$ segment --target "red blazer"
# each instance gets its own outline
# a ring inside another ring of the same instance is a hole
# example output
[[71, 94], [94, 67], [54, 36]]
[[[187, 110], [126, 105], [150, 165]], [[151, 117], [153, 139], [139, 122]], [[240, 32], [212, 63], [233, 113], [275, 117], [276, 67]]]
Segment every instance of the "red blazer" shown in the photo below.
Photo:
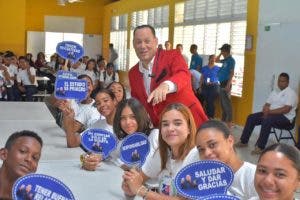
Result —
[[158, 50], [155, 57], [154, 62], [152, 69], [152, 74], [156, 76], [152, 78], [150, 88], [151, 92], [163, 82], [167, 80], [172, 81], [177, 87], [177, 92], [168, 94], [166, 100], [152, 107], [152, 103], [147, 103], [147, 96], [144, 84], [143, 78], [143, 74], [139, 70], [139, 63], [129, 70], [129, 78], [131, 90], [131, 96], [139, 100], [144, 106], [149, 114], [153, 124], [156, 128], [158, 126], [159, 118], [160, 114], [165, 107], [169, 104], [174, 103], [181, 103], [189, 107], [194, 117], [197, 127], [198, 127], [204, 122], [208, 120], [199, 101], [194, 94], [191, 83], [191, 75], [189, 71], [186, 63], [184, 59], [180, 53], [176, 50], [167, 51], [163, 50]]

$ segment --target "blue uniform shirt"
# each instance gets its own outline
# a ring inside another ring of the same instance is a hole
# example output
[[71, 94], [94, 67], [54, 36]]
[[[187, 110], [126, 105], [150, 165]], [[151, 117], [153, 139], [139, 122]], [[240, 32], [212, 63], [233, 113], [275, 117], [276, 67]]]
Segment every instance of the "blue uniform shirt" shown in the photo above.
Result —
[[231, 55], [226, 58], [222, 60], [221, 59], [222, 66], [219, 71], [218, 73], [218, 77], [220, 82], [228, 80], [230, 78], [230, 74], [231, 70], [234, 70], [235, 65], [235, 61]]
[[[220, 68], [220, 67], [216, 65], [211, 68], [210, 69], [208, 65], [207, 65], [203, 67], [201, 71], [203, 77], [204, 83], [210, 82], [213, 83], [218, 83], [218, 72]], [[208, 80], [209, 77], [209, 82]]]
[[198, 53], [194, 54], [193, 54], [191, 58], [190, 66], [190, 70], [191, 69], [197, 70], [197, 66], [200, 66], [200, 71], [202, 67], [202, 59]]

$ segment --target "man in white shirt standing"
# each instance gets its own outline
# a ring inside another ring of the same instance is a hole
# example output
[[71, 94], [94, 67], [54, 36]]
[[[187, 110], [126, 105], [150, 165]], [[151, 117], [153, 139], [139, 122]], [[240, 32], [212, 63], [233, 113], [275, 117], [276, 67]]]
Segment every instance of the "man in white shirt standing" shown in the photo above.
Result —
[[32, 67], [30, 67], [29, 62], [24, 56], [20, 56], [19, 59], [19, 63], [20, 69], [17, 75], [17, 81], [18, 85], [16, 90], [15, 91], [15, 96], [17, 101], [20, 101], [21, 99], [21, 95], [24, 94], [26, 95], [26, 101], [33, 101], [33, 94], [37, 93], [37, 88], [36, 73], [35, 69]]
[[278, 80], [278, 90], [273, 90], [269, 96], [261, 112], [250, 114], [248, 117], [239, 143], [236, 144], [236, 147], [242, 147], [247, 146], [250, 137], [255, 126], [261, 125], [261, 128], [258, 140], [257, 140], [255, 149], [250, 154], [260, 154], [263, 150], [267, 144], [271, 129], [274, 126], [280, 128], [291, 126], [291, 122], [295, 116], [295, 112], [298, 102], [298, 98], [295, 92], [289, 86], [289, 75], [286, 73], [280, 73]]

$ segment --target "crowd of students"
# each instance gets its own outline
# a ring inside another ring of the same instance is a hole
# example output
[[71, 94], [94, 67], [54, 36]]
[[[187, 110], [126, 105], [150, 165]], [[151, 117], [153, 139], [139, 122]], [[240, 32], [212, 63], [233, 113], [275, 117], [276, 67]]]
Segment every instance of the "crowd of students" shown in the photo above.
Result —
[[[47, 90], [48, 93], [52, 93], [54, 89], [54, 85], [56, 78], [56, 72], [59, 70], [67, 70], [78, 73], [76, 75], [88, 75], [92, 80], [94, 89], [98, 87], [106, 87], [113, 82], [119, 82], [119, 76], [116, 67], [113, 63], [109, 63], [102, 57], [97, 60], [85, 56], [78, 61], [73, 63], [62, 58], [55, 53], [50, 58], [50, 62], [46, 61], [44, 52], [38, 52], [36, 60], [33, 59], [33, 56], [30, 52], [23, 56], [17, 56], [13, 51], [7, 51], [5, 52], [0, 52], [0, 99], [3, 101], [19, 101], [24, 100], [29, 101], [33, 101], [33, 95], [39, 91], [37, 90]], [[50, 78], [46, 85], [39, 84], [37, 80], [37, 76]], [[25, 98], [21, 98], [24, 94]]]

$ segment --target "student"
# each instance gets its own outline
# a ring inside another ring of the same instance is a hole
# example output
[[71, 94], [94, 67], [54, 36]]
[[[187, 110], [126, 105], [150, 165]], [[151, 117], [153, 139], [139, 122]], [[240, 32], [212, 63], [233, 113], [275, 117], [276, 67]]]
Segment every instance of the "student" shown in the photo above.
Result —
[[31, 131], [23, 130], [25, 131], [16, 132], [9, 136], [8, 140], [6, 142], [5, 147], [0, 149], [0, 157], [3, 162], [0, 171], [0, 199], [12, 199], [12, 189], [13, 185], [18, 178], [23, 176], [27, 174], [36, 172], [39, 160], [41, 156], [41, 152], [43, 144], [42, 138], [35, 133]]
[[[117, 103], [117, 102], [114, 95], [110, 90], [104, 89], [100, 89], [96, 94], [95, 101], [94, 105], [95, 105], [98, 111], [98, 116], [99, 114], [105, 118], [101, 118], [87, 128], [100, 128], [108, 131], [113, 132], [113, 122], [115, 114]], [[84, 130], [79, 130], [75, 131], [74, 126], [72, 130], [72, 126], [66, 121], [64, 121], [64, 125], [68, 125], [68, 128], [66, 132], [67, 145], [71, 148], [80, 146], [81, 138], [79, 132], [81, 132]]]
[[96, 61], [95, 59], [89, 59], [87, 63], [85, 71], [82, 73], [86, 74], [91, 77], [91, 80], [92, 78], [94, 88], [96, 88], [98, 86], [99, 82], [99, 78]]
[[300, 185], [300, 157], [299, 150], [292, 146], [285, 144], [281, 143], [277, 143], [270, 146], [265, 149], [261, 154], [259, 158], [255, 175], [255, 188], [260, 198], [252, 198], [251, 200], [259, 199], [260, 200], [291, 200], [295, 199], [294, 194]]
[[19, 59], [19, 66], [20, 68], [17, 75], [17, 87], [15, 91], [15, 100], [20, 102], [22, 94], [25, 94], [26, 96], [26, 101], [33, 101], [33, 95], [38, 92], [37, 85], [36, 76], [36, 72], [35, 68], [30, 66], [29, 63], [29, 62], [24, 56], [20, 56]]
[[201, 160], [215, 160], [223, 162], [232, 168], [234, 175], [234, 179], [232, 185], [229, 187], [228, 192], [231, 195], [238, 196], [240, 199], [247, 200], [258, 195], [257, 194], [253, 187], [255, 170], [256, 166], [250, 163], [244, 161], [240, 159], [235, 151], [234, 146], [234, 138], [231, 134], [227, 126], [222, 122], [215, 120], [210, 120], [201, 125], [201, 126], [197, 132], [196, 139], [196, 143], [199, 153]]
[[[149, 139], [150, 145], [150, 154], [151, 156], [158, 147], [158, 129], [151, 129], [152, 125], [150, 121], [149, 117], [145, 109], [139, 101], [133, 98], [119, 102], [118, 107], [117, 107], [114, 119], [113, 126], [113, 131], [116, 135], [119, 141], [117, 149], [111, 155], [113, 163], [118, 166], [124, 168], [122, 169], [127, 169], [123, 162], [119, 159], [120, 155], [119, 149], [123, 139], [128, 135], [137, 132], [141, 132], [147, 135]], [[97, 159], [93, 155], [92, 158], [89, 156], [83, 160], [83, 164], [82, 168], [89, 170], [95, 170], [99, 163], [96, 163]]]
[[126, 92], [125, 88], [123, 84], [119, 82], [113, 82], [111, 83], [106, 87], [114, 93], [117, 100], [119, 102], [126, 99]]
[[112, 63], [107, 63], [106, 70], [102, 73], [100, 75], [99, 81], [100, 79], [100, 84], [104, 86], [102, 87], [106, 87], [111, 83], [115, 81], [115, 82], [119, 82], [119, 77], [118, 72], [114, 70], [114, 64]]
[[76, 145], [72, 146], [73, 144], [68, 136], [73, 135], [77, 132], [81, 132], [85, 129], [89, 127], [93, 124], [99, 119], [103, 119], [103, 116], [100, 115], [97, 109], [93, 106], [95, 102], [95, 100], [90, 97], [90, 95], [93, 89], [93, 86], [91, 78], [87, 75], [81, 75], [77, 77], [79, 78], [77, 79], [83, 79], [87, 81], [88, 92], [87, 95], [86, 99], [77, 104], [74, 100], [69, 101], [65, 100], [58, 100], [58, 108], [62, 111], [63, 115], [63, 127], [66, 133], [67, 137], [67, 146], [69, 147], [76, 147]]
[[[178, 171], [185, 166], [199, 160], [199, 156], [196, 148], [195, 147], [195, 140], [196, 128], [193, 117], [190, 110], [182, 104], [178, 103], [174, 103], [167, 106], [161, 114], [159, 125], [159, 150], [154, 153], [153, 157], [144, 164], [140, 173], [134, 169], [125, 172], [123, 176], [123, 181], [122, 188], [127, 195], [135, 195], [143, 197], [145, 199], [155, 199], [159, 200], [162, 199], [166, 200], [171, 199], [181, 199], [177, 194], [174, 183], [174, 179]], [[159, 183], [158, 193], [150, 190], [143, 185], [146, 179], [158, 177]]]

